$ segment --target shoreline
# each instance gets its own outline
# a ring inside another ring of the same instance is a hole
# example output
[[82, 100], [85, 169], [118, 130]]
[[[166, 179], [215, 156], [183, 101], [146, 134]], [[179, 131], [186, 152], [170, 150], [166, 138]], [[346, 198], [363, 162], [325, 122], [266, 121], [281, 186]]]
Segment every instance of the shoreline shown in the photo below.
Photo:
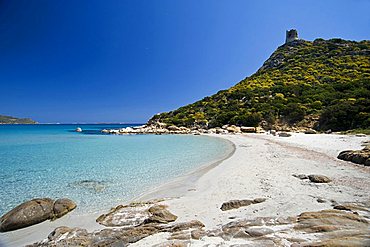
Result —
[[[50, 221], [48, 220], [38, 224], [21, 229], [4, 233], [0, 233], [0, 247], [17, 247], [22, 246], [36, 242], [46, 238], [57, 227], [62, 226], [77, 227], [87, 229], [89, 232], [104, 229], [104, 227], [95, 221], [100, 215], [107, 213], [110, 209], [120, 205], [118, 204], [105, 209], [99, 210], [93, 213], [77, 214], [73, 211], [62, 217], [54, 221]], [[148, 201], [152, 199], [159, 198], [179, 197], [186, 192], [189, 185], [199, 179], [203, 175], [230, 157], [235, 153], [236, 148], [234, 143], [217, 135], [203, 135], [213, 138], [219, 138], [226, 142], [230, 145], [232, 150], [219, 160], [215, 160], [202, 164], [198, 167], [192, 169], [184, 175], [181, 175], [159, 184], [149, 191], [142, 193], [127, 201], [122, 201], [121, 205], [130, 204], [128, 203], [144, 200]], [[176, 185], [175, 189], [170, 187]], [[166, 196], [162, 195], [166, 192]], [[22, 239], [18, 238], [22, 235]]]
[[[309, 135], [293, 133], [292, 137], [280, 137], [262, 134], [222, 135], [206, 135], [222, 138], [233, 143], [234, 150], [221, 160], [199, 167], [194, 171], [174, 179], [138, 196], [131, 201], [166, 198], [159, 203], [167, 205], [170, 211], [179, 217], [177, 222], [184, 222], [196, 219], [204, 223], [207, 229], [213, 228], [229, 222], [233, 219], [242, 219], [246, 217], [283, 217], [296, 215], [305, 211], [321, 210], [330, 208], [331, 200], [339, 203], [353, 201], [370, 200], [367, 189], [370, 185], [370, 167], [362, 166], [336, 159], [337, 152], [345, 149], [360, 148], [362, 140], [368, 140], [370, 136], [360, 137], [341, 135], [327, 135], [323, 134]], [[21, 243], [14, 240], [17, 236], [26, 235], [28, 229], [35, 229], [47, 225], [66, 225], [70, 227], [78, 226], [91, 231], [105, 228], [94, 221], [99, 216], [87, 215], [84, 223], [73, 217], [73, 213], [53, 222], [46, 222], [10, 233], [14, 233], [13, 238], [9, 246], [19, 246], [23, 244], [28, 244], [44, 239], [56, 226], [45, 235], [38, 233], [37, 238]], [[223, 202], [236, 199], [252, 199], [258, 197], [267, 198], [266, 202], [243, 208], [227, 211], [221, 211], [220, 207]], [[291, 175], [300, 174], [322, 174], [333, 178], [333, 183], [317, 185], [300, 180]], [[136, 242], [133, 246], [146, 246], [167, 241], [162, 235], [154, 235]], [[325, 198], [326, 203], [317, 203], [318, 198]], [[74, 224], [67, 224], [68, 220]], [[93, 225], [99, 229], [91, 228]]]
[[219, 160], [211, 161], [196, 168], [192, 170], [186, 174], [180, 176], [163, 183], [155, 187], [151, 190], [141, 194], [131, 200], [131, 202], [145, 201], [149, 201], [155, 199], [165, 199], [179, 197], [183, 196], [183, 194], [189, 191], [189, 187], [198, 180], [205, 174], [232, 156], [236, 152], [236, 147], [234, 143], [227, 139], [221, 137], [217, 135], [210, 135], [206, 135], [213, 138], [218, 138], [222, 139], [230, 144], [232, 148], [232, 150]]

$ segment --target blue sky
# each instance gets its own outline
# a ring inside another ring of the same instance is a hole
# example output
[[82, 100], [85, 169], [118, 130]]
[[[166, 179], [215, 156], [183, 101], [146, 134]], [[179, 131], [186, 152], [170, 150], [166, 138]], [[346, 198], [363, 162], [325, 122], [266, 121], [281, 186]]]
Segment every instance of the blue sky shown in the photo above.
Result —
[[343, 1], [337, 0], [298, 1], [196, 0], [85, 1], [81, 0], [52, 1], [46, 0], [28, 1], [16, 0], [0, 1], [0, 114], [24, 117], [31, 117], [40, 122], [145, 122], [155, 113], [172, 110], [227, 88], [255, 72], [276, 48], [284, 42], [286, 29], [297, 28], [300, 38], [308, 40], [338, 37], [353, 40], [370, 39], [370, 1], [364, 0]]

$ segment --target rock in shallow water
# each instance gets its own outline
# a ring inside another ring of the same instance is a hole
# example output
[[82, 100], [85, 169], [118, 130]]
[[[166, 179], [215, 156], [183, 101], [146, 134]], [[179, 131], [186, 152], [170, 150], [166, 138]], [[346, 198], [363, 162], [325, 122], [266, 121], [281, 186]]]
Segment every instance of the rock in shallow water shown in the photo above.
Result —
[[80, 180], [82, 181], [77, 181], [69, 184], [70, 187], [80, 189], [85, 189], [96, 193], [103, 192], [108, 186], [107, 182], [102, 181], [90, 180]]
[[72, 201], [68, 199], [59, 199], [55, 201], [49, 198], [38, 198], [23, 203], [13, 209], [4, 215], [0, 219], [0, 231], [3, 232], [15, 230], [37, 224], [49, 219], [52, 220], [60, 217], [66, 214], [76, 208], [76, 204]]

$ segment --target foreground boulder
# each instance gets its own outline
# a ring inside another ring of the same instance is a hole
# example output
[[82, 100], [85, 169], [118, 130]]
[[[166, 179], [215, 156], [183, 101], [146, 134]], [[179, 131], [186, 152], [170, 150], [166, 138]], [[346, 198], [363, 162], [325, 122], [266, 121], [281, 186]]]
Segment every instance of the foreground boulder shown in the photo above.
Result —
[[348, 150], [340, 152], [338, 156], [336, 157], [339, 159], [347, 161], [350, 161], [357, 164], [361, 164], [366, 166], [370, 166], [370, 147], [368, 146], [361, 150]]
[[4, 215], [0, 219], [0, 231], [3, 232], [15, 230], [37, 224], [49, 219], [52, 220], [61, 217], [76, 208], [76, 204], [72, 201], [68, 199], [59, 199], [55, 201], [49, 198], [42, 198], [38, 199], [34, 199], [23, 203], [13, 209]]
[[102, 225], [110, 227], [129, 227], [152, 223], [160, 224], [164, 224], [175, 221], [178, 217], [167, 210], [166, 206], [154, 204], [153, 202], [142, 202], [140, 203], [134, 203], [127, 205], [120, 205], [114, 208], [109, 212], [98, 217], [96, 221], [97, 222]]

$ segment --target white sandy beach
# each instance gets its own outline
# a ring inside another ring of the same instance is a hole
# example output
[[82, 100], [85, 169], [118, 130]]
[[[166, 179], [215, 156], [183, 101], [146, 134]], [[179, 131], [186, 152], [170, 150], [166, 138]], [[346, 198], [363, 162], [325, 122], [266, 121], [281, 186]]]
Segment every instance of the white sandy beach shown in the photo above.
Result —
[[[169, 205], [168, 209], [178, 216], [177, 222], [187, 221], [197, 219], [204, 223], [207, 228], [213, 228], [228, 223], [231, 219], [250, 218], [262, 216], [274, 217], [279, 216], [292, 216], [307, 211], [313, 211], [331, 208], [331, 200], [339, 203], [348, 202], [365, 201], [370, 199], [369, 191], [370, 185], [370, 168], [336, 159], [337, 154], [341, 151], [351, 149], [361, 149], [361, 143], [370, 137], [358, 137], [346, 135], [324, 134], [309, 135], [293, 133], [292, 137], [280, 137], [264, 134], [222, 135], [216, 135], [234, 143], [235, 151], [230, 157], [216, 165], [201, 170], [183, 178], [177, 179], [158, 188], [154, 191], [139, 197], [138, 200], [147, 200], [157, 198], [167, 198], [162, 204]], [[95, 221], [97, 215], [75, 218], [73, 212], [66, 216], [53, 222], [45, 222], [28, 228], [1, 234], [0, 239], [5, 246], [20, 246], [38, 241], [45, 238], [56, 226], [82, 227], [91, 231], [101, 228]], [[227, 211], [220, 211], [221, 204], [227, 200], [262, 198], [268, 198], [265, 202]], [[296, 178], [292, 174], [318, 174], [330, 177], [334, 182], [327, 184], [315, 184]], [[131, 246], [146, 246], [156, 244], [165, 240], [167, 234], [161, 233], [145, 238]], [[326, 203], [317, 203], [318, 198], [326, 199]], [[200, 245], [199, 241], [193, 245]]]

